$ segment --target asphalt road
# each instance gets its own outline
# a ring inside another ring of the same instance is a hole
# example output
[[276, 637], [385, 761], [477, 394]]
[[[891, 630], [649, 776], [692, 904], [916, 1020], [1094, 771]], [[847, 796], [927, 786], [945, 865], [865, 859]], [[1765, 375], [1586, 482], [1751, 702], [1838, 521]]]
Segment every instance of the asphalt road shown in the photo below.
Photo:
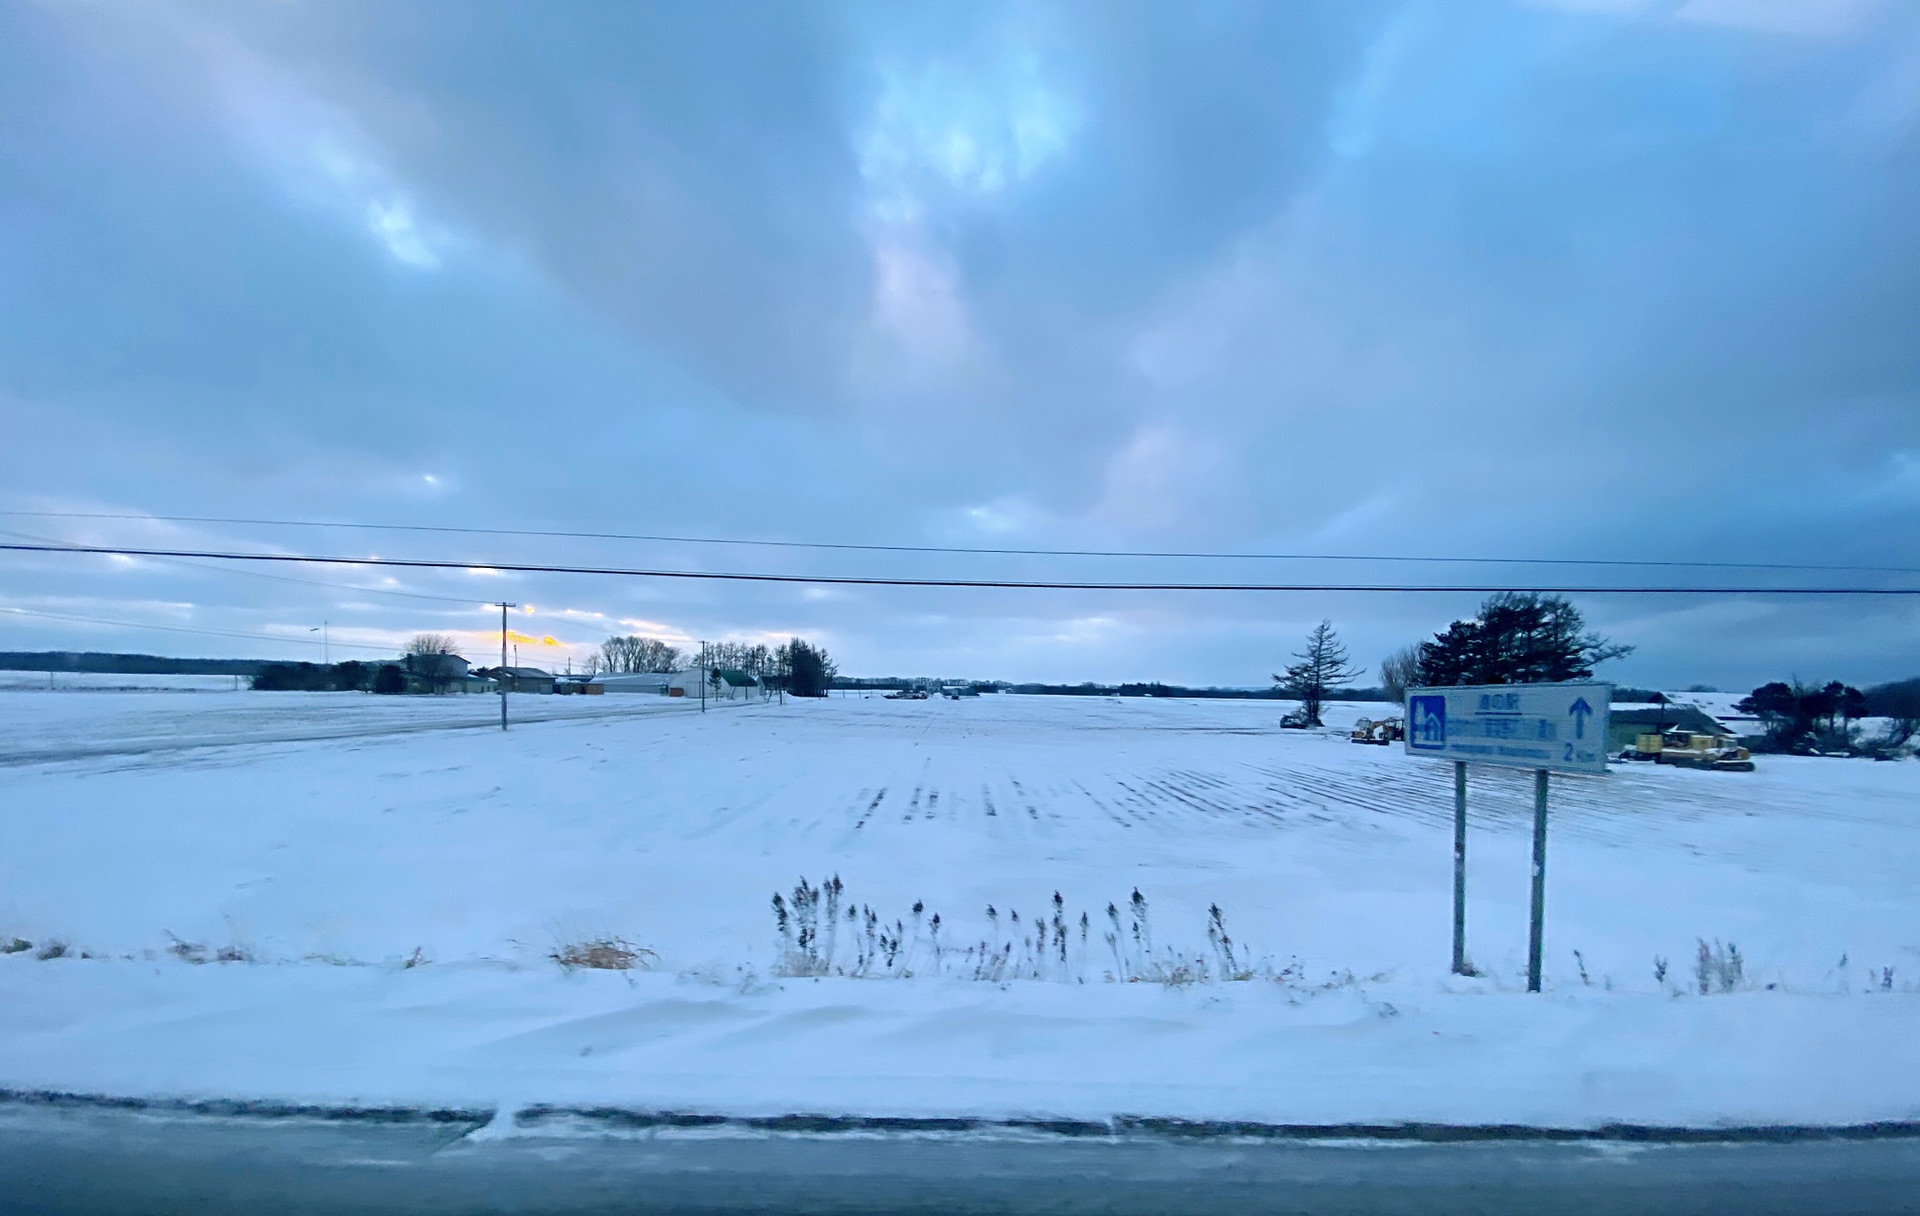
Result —
[[239, 1118], [0, 1105], [0, 1210], [15, 1216], [91, 1213], [889, 1213], [1360, 1213], [1920, 1213], [1920, 1139], [1895, 1139], [1665, 1145], [1507, 1141], [1456, 1144], [983, 1135], [660, 1133], [495, 1139], [471, 1136], [471, 1124]]

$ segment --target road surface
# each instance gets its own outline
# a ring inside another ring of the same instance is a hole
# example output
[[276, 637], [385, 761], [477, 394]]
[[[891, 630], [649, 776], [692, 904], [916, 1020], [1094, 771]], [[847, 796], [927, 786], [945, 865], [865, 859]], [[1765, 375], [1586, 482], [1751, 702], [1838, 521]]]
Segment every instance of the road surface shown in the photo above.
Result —
[[91, 1213], [821, 1213], [1117, 1213], [1121, 1212], [1312, 1213], [1884, 1213], [1920, 1211], [1920, 1140], [1909, 1138], [1669, 1145], [1520, 1141], [1457, 1143], [1252, 1141], [1106, 1136], [691, 1133], [600, 1134], [490, 1139], [470, 1123], [230, 1117], [0, 1104], [0, 1209], [15, 1216]]

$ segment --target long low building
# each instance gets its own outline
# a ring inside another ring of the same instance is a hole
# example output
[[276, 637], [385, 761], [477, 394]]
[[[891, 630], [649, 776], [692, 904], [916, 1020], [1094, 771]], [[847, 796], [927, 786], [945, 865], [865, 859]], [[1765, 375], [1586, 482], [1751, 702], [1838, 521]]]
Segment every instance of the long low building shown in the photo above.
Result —
[[754, 676], [737, 670], [689, 668], [669, 673], [608, 673], [594, 677], [592, 682], [601, 686], [607, 694], [649, 694], [712, 700], [748, 699], [759, 694], [760, 683]]
[[1726, 726], [1697, 706], [1676, 703], [1664, 705], [1614, 706], [1609, 714], [1608, 745], [1610, 753], [1617, 753], [1633, 745], [1639, 735], [1677, 729], [1700, 734], [1734, 734]]
[[606, 693], [640, 693], [666, 696], [675, 673], [606, 673], [594, 677], [593, 682], [602, 686]]
[[508, 693], [550, 694], [554, 692], [555, 676], [538, 668], [509, 666], [503, 667], [475, 669], [474, 674], [491, 678], [497, 687], [504, 687]]

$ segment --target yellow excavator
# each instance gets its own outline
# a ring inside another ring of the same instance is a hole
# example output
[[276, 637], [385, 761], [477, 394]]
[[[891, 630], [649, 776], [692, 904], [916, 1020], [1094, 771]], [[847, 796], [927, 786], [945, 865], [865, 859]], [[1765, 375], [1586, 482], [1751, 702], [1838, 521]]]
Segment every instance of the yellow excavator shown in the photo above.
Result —
[[1363, 717], [1356, 721], [1350, 733], [1351, 742], [1363, 744], [1389, 745], [1405, 738], [1403, 719], [1392, 718], [1376, 721]]

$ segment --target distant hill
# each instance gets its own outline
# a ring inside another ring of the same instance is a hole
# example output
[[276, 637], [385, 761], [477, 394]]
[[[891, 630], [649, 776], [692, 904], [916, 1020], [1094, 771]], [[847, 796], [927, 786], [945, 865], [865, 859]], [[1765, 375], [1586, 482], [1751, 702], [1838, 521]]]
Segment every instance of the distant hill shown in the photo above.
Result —
[[0, 671], [75, 672], [116, 674], [197, 674], [255, 676], [269, 660], [241, 659], [180, 658], [139, 654], [59, 651], [49, 652], [0, 652]]

